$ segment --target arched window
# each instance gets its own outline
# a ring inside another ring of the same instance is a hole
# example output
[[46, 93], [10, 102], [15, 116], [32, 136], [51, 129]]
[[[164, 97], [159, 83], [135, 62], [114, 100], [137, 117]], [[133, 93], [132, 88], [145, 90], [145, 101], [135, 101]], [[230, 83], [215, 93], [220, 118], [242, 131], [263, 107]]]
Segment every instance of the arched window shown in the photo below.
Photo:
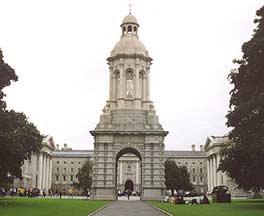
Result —
[[135, 25], [134, 27], [134, 33], [138, 32], [137, 31], [137, 27]]
[[128, 28], [128, 33], [131, 33], [132, 31], [132, 26], [129, 25]]
[[143, 70], [139, 72], [139, 79], [143, 80], [144, 76], [144, 72], [145, 73]]
[[133, 80], [133, 70], [132, 69], [128, 69], [126, 72], [126, 80]]
[[123, 34], [127, 33], [126, 32], [126, 27], [124, 25], [123, 30]]
[[115, 77], [117, 80], [120, 79], [120, 73], [117, 69], [114, 73], [115, 75]]

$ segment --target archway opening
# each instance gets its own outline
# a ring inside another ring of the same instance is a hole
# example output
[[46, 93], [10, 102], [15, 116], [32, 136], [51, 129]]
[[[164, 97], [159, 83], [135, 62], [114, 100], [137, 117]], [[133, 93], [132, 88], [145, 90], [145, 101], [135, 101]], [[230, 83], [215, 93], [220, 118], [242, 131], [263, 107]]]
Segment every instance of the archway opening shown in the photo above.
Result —
[[134, 191], [134, 184], [132, 180], [127, 180], [125, 183], [125, 190], [128, 191]]
[[130, 196], [130, 200], [139, 200], [141, 195], [142, 185], [142, 163], [141, 165], [142, 158], [141, 154], [136, 149], [129, 147], [128, 147], [119, 151], [116, 156], [115, 182], [115, 187], [117, 196], [116, 197], [117, 199], [122, 200], [127, 200]]

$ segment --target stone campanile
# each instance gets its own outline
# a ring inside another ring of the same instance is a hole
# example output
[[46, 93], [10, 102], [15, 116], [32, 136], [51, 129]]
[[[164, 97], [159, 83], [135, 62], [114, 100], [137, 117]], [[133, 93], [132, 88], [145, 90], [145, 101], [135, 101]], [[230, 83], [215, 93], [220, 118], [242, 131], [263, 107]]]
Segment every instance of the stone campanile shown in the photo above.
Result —
[[91, 133], [94, 137], [94, 158], [93, 173], [92, 196], [96, 199], [116, 199], [118, 159], [123, 155], [129, 153], [136, 155], [140, 160], [141, 164], [140, 169], [141, 175], [140, 194], [142, 199], [156, 199], [162, 197], [165, 189], [164, 166], [164, 139], [168, 132], [164, 131], [160, 124], [152, 101], [150, 101], [150, 68], [152, 60], [143, 44], [139, 39], [138, 34], [139, 25], [136, 19], [133, 15], [129, 14], [123, 20], [121, 26], [122, 34], [120, 39], [107, 59], [109, 67], [109, 99], [106, 104], [100, 117], [100, 121], [96, 127]]

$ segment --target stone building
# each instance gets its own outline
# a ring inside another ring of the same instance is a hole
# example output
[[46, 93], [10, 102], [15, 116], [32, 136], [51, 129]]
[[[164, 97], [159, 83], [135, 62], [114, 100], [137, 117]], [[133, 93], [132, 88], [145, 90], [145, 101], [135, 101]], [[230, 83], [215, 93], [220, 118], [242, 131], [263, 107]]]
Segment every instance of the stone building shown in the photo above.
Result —
[[206, 154], [207, 162], [207, 171], [208, 191], [211, 192], [215, 186], [222, 185], [228, 186], [230, 192], [232, 196], [246, 196], [250, 194], [238, 188], [236, 184], [226, 173], [222, 172], [221, 171], [217, 172], [221, 159], [221, 157], [220, 152], [223, 147], [227, 145], [230, 145], [231, 141], [228, 138], [228, 136], [208, 136], [206, 140], [204, 149]]
[[140, 164], [140, 193], [142, 199], [157, 199], [164, 195], [165, 189], [164, 166], [164, 139], [168, 132], [164, 131], [159, 121], [152, 101], [150, 101], [150, 67], [152, 63], [152, 59], [143, 44], [139, 39], [138, 34], [139, 25], [136, 18], [130, 14], [123, 19], [121, 26], [121, 36], [120, 40], [115, 46], [110, 55], [107, 59], [109, 67], [109, 98], [100, 117], [100, 121], [96, 127], [91, 133], [94, 137], [94, 163], [93, 176], [92, 195], [94, 199], [116, 199], [118, 182], [119, 159], [126, 154], [133, 154], [138, 157]]
[[22, 180], [16, 179], [15, 180], [13, 184], [14, 187], [20, 187], [22, 186], [26, 188], [38, 188], [42, 190], [47, 190], [52, 187], [51, 186], [52, 178], [51, 180], [52, 172], [52, 158], [51, 153], [54, 151], [55, 147], [53, 138], [51, 136], [47, 136], [43, 139], [42, 143], [42, 147], [40, 151], [40, 153], [33, 153], [30, 160], [25, 160], [24, 163], [21, 168], [22, 170], [22, 175], [23, 179]]
[[56, 149], [52, 154], [52, 189], [66, 193], [71, 186], [72, 188], [72, 183], [77, 182], [79, 181], [76, 177], [76, 176], [78, 172], [82, 167], [86, 161], [91, 159], [93, 154], [93, 150], [73, 150], [64, 145], [64, 148], [61, 150]]
[[200, 150], [196, 152], [194, 144], [193, 146], [192, 144], [192, 151], [165, 151], [165, 158], [171, 160], [175, 161], [175, 163], [179, 166], [186, 166], [187, 170], [190, 175], [190, 181], [193, 185], [194, 186], [194, 190], [198, 193], [206, 193], [208, 189], [207, 184], [207, 161], [205, 152], [203, 150], [203, 146], [200, 146]]

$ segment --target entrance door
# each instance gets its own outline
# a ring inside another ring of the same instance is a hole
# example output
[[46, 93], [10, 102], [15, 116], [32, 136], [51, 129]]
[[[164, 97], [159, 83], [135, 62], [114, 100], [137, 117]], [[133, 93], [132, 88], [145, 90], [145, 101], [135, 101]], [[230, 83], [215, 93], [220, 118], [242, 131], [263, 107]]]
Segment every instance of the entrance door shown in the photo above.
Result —
[[133, 181], [129, 180], [127, 180], [125, 184], [125, 190], [128, 190], [132, 192], [133, 190], [134, 192], [134, 186]]

